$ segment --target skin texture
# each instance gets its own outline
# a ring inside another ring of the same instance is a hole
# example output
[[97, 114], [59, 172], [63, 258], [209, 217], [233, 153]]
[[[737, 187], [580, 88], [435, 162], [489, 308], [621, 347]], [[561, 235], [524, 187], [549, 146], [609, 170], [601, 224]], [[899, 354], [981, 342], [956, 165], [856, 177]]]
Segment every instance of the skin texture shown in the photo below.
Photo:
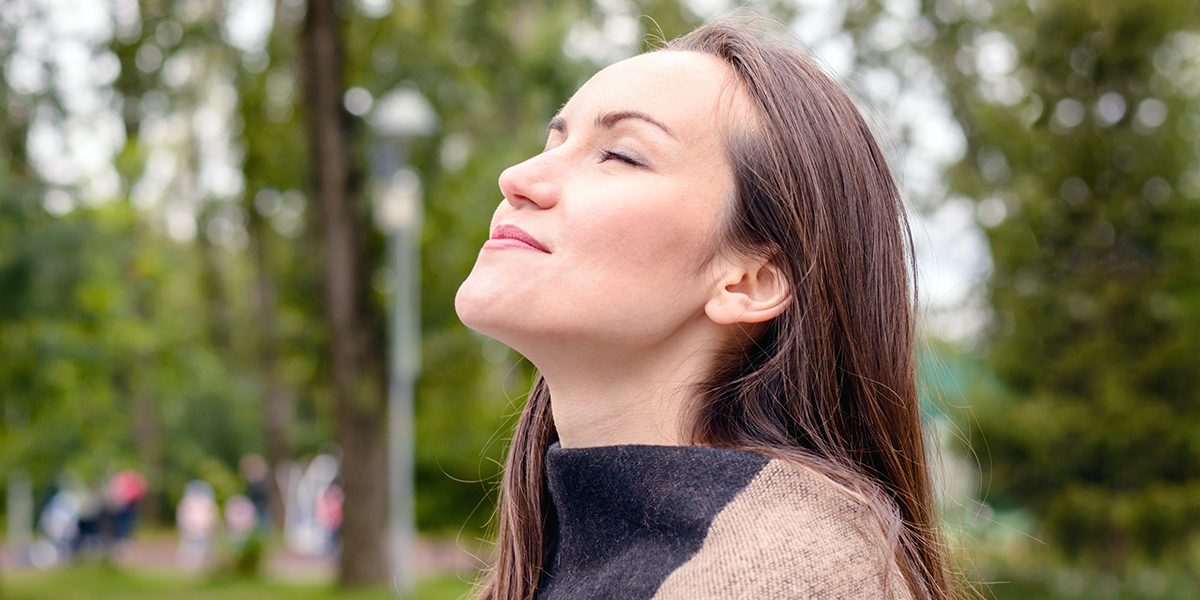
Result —
[[536, 365], [551, 389], [553, 415], [563, 447], [623, 444], [682, 445], [686, 402], [720, 350], [745, 339], [746, 329], [780, 314], [789, 296], [768, 256], [738, 256], [717, 246], [735, 186], [723, 145], [723, 132], [734, 116], [743, 114], [745, 102], [727, 67], [711, 57], [691, 52], [658, 52], [635, 57], [606, 68], [586, 83], [551, 123], [545, 151], [504, 171], [498, 182], [504, 197], [492, 219], [493, 239], [506, 224], [520, 227], [548, 252], [511, 242], [489, 241], [456, 296], [456, 310], [465, 324], [514, 348]]

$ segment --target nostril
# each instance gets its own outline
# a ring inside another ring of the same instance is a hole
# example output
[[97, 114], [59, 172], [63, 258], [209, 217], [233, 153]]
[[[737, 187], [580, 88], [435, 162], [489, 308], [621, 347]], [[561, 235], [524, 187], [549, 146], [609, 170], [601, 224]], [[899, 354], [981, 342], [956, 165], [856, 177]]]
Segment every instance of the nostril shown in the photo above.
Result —
[[521, 194], [506, 194], [505, 199], [512, 207], [517, 208], [524, 204], [537, 204], [533, 200], [526, 196]]

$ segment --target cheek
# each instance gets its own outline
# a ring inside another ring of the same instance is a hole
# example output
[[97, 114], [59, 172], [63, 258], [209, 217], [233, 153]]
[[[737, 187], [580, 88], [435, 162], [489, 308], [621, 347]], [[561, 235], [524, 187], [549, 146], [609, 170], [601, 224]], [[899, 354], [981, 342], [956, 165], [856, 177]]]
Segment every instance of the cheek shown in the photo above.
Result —
[[685, 195], [670, 196], [641, 194], [645, 201], [612, 202], [593, 212], [570, 221], [576, 225], [568, 236], [581, 240], [589, 240], [586, 247], [579, 247], [581, 259], [622, 279], [640, 276], [676, 279], [694, 274], [706, 256], [713, 234], [715, 207]]

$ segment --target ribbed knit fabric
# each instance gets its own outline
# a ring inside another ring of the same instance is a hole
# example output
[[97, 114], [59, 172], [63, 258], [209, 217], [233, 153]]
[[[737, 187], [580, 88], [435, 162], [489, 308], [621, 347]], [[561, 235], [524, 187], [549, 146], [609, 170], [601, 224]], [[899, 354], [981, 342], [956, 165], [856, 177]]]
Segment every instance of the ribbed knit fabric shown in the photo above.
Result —
[[884, 598], [907, 600], [911, 598], [894, 560], [885, 549], [882, 532], [874, 515], [820, 476], [786, 462], [743, 451], [696, 447], [626, 446], [568, 449], [553, 445], [547, 455], [547, 480], [559, 523], [547, 569], [539, 585], [538, 600], [571, 600], [838, 599]]

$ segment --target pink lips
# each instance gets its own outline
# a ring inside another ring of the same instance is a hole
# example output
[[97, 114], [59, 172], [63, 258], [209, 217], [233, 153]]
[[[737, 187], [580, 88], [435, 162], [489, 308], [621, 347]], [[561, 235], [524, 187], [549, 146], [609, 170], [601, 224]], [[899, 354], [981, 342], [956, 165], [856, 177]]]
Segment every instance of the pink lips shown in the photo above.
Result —
[[533, 237], [522, 229], [514, 225], [506, 224], [500, 224], [491, 232], [491, 239], [484, 243], [483, 249], [517, 249], [532, 250], [544, 253], [551, 253]]

